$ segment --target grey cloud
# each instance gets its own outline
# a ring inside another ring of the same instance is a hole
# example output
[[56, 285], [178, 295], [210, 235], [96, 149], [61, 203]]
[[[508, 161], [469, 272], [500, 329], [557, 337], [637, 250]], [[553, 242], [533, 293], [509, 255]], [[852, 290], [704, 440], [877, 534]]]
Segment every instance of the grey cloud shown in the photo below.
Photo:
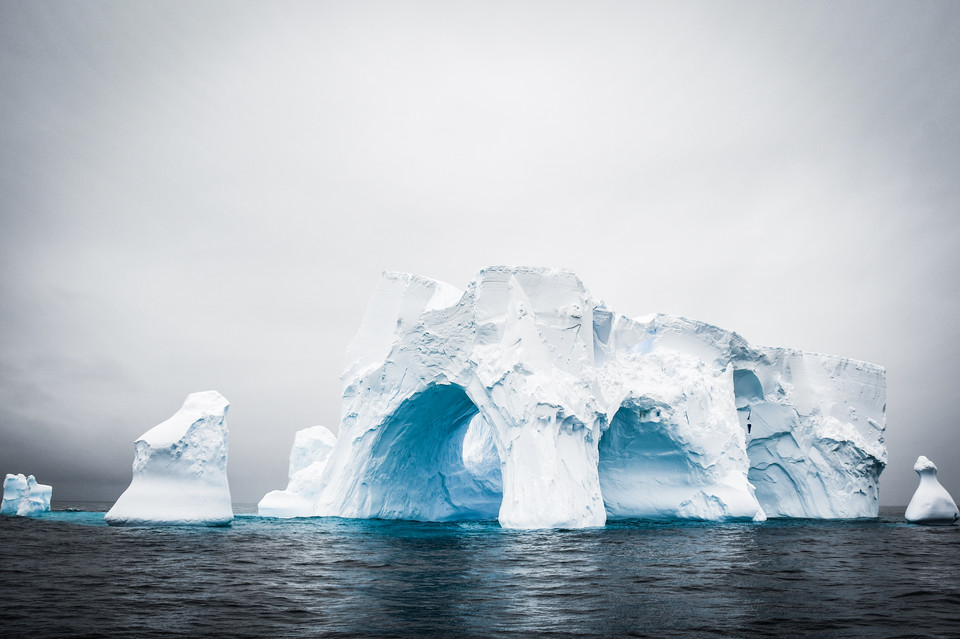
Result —
[[947, 401], [960, 375], [953, 319], [958, 313], [960, 125], [954, 113], [960, 92], [960, 10], [952, 3], [507, 3], [80, 3], [7, 2], [0, 5], [0, 364], [3, 374], [0, 467], [47, 468], [72, 494], [112, 500], [128, 475], [133, 438], [173, 413], [188, 392], [216, 388], [231, 400], [231, 480], [236, 499], [250, 502], [283, 483], [293, 431], [317, 423], [338, 424], [341, 358], [381, 269], [415, 271], [462, 287], [480, 267], [499, 262], [573, 267], [596, 296], [630, 315], [664, 310], [736, 329], [754, 342], [850, 355], [888, 368], [890, 465], [882, 479], [883, 503], [905, 504], [915, 483], [911, 463], [920, 452], [933, 457], [949, 490], [960, 495], [960, 474], [949, 470], [960, 454]]

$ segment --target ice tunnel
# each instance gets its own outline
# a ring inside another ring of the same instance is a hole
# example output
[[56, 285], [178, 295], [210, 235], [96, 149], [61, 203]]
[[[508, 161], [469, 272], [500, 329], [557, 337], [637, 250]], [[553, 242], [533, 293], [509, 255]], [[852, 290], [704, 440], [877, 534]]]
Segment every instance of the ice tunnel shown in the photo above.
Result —
[[702, 484], [697, 466], [691, 462], [689, 451], [678, 441], [673, 422], [673, 412], [668, 405], [648, 400], [639, 399], [625, 402], [615, 414], [608, 429], [602, 434], [599, 444], [598, 476], [607, 516], [612, 519], [639, 517], [658, 517], [676, 514], [677, 506]]
[[[753, 428], [754, 422], [753, 409], [764, 402], [764, 393], [762, 385], [755, 372], [745, 369], [735, 369], [733, 373], [735, 404], [740, 425], [748, 435], [753, 435]], [[762, 419], [758, 411], [757, 419]]]
[[736, 369], [733, 374], [735, 398], [745, 402], [753, 400], [762, 400], [764, 396], [763, 388], [761, 383], [756, 374], [752, 371], [744, 369]]
[[373, 517], [435, 521], [487, 519], [497, 517], [502, 499], [502, 484], [500, 464], [492, 432], [462, 387], [452, 384], [434, 384], [406, 400], [376, 431], [366, 470], [367, 509]]

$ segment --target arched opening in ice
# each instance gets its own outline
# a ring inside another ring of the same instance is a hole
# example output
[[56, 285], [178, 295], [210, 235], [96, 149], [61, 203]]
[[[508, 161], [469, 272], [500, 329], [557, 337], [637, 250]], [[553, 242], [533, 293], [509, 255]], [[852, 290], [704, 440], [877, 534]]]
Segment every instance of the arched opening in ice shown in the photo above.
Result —
[[438, 521], [484, 519], [497, 517], [502, 499], [502, 484], [500, 458], [495, 445], [492, 431], [462, 387], [452, 384], [434, 384], [403, 402], [377, 432], [378, 437], [371, 451], [368, 484], [370, 511], [381, 518]]
[[746, 369], [739, 369], [734, 371], [733, 375], [734, 379], [734, 388], [735, 396], [738, 401], [738, 409], [740, 406], [740, 400], [747, 402], [763, 399], [764, 395], [762, 384], [754, 372]]
[[624, 403], [614, 416], [608, 429], [602, 434], [599, 444], [599, 482], [608, 518], [655, 517], [670, 517], [677, 515], [678, 505], [687, 500], [701, 483], [700, 474], [690, 459], [690, 452], [677, 440], [672, 411], [667, 405], [643, 399], [632, 399]]
[[762, 403], [764, 399], [763, 387], [757, 376], [752, 370], [738, 369], [733, 372], [735, 403], [738, 418], [741, 426], [748, 434], [753, 435], [753, 410], [754, 404]]

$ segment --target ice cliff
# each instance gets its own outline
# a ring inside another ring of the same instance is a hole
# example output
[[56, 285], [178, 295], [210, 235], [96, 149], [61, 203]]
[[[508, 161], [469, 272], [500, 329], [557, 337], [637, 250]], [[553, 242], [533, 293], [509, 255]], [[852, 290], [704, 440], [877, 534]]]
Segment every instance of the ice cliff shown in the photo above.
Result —
[[288, 487], [282, 491], [271, 491], [258, 503], [258, 513], [262, 516], [285, 518], [302, 517], [310, 516], [313, 504], [322, 487], [322, 475], [329, 455], [336, 443], [336, 438], [330, 430], [323, 426], [315, 426], [297, 432], [291, 452], [289, 464]]
[[226, 471], [227, 459], [227, 436], [226, 415], [229, 402], [215, 390], [188, 395], [182, 407], [172, 417], [144, 433], [135, 443], [132, 482], [106, 515], [106, 522], [115, 525], [227, 525], [234, 519]]
[[752, 345], [734, 332], [668, 314], [629, 319], [591, 296], [573, 272], [541, 268], [493, 267], [482, 270], [464, 291], [421, 276], [384, 272], [347, 354], [339, 434], [319, 480], [312, 515], [439, 520], [498, 518], [502, 526], [517, 528], [601, 526], [609, 518], [763, 519], [767, 517], [843, 518], [877, 516], [878, 477], [884, 466], [885, 381], [882, 367], [838, 357]]
[[917, 460], [914, 467], [920, 478], [920, 483], [905, 512], [905, 517], [908, 521], [919, 524], [946, 525], [952, 524], [960, 520], [960, 511], [950, 494], [939, 482], [937, 478], [937, 466], [926, 457], [921, 455]]
[[24, 516], [38, 516], [49, 511], [52, 494], [52, 486], [37, 483], [34, 475], [26, 476], [19, 474], [7, 474], [4, 481], [2, 505], [0, 505], [0, 514]]

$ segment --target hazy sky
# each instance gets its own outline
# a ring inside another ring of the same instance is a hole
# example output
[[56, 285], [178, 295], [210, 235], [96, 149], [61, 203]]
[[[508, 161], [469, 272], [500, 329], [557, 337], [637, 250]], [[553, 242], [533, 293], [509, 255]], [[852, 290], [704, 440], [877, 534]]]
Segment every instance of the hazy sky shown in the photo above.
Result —
[[921, 452], [939, 464], [941, 482], [960, 499], [960, 445], [956, 407], [960, 370], [960, 3], [952, 2], [223, 2], [0, 1], [0, 472], [35, 473], [61, 499], [115, 499], [129, 482], [134, 438], [174, 413], [188, 392], [217, 388], [231, 401], [229, 471], [234, 500], [252, 502], [284, 483], [294, 431], [318, 423], [338, 427], [342, 357], [382, 269], [417, 272], [462, 287], [486, 264], [570, 266], [612, 309], [633, 316], [655, 311], [685, 315], [738, 331], [751, 341], [864, 359], [887, 367], [887, 467], [881, 481], [881, 503], [906, 505], [918, 480], [911, 466]]

